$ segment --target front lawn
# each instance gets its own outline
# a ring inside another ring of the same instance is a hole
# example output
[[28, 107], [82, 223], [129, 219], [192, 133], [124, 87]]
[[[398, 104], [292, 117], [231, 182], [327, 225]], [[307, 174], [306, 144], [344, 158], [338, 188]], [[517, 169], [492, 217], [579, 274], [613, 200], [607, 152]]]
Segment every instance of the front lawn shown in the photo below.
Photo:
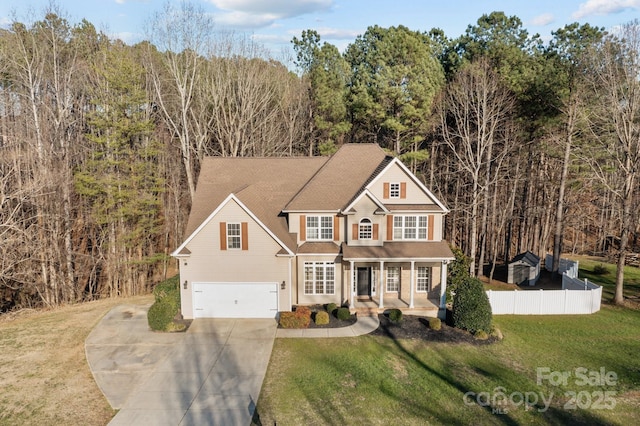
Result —
[[[356, 424], [400, 424], [405, 425], [442, 424], [633, 424], [640, 409], [640, 358], [636, 355], [640, 350], [640, 311], [606, 306], [600, 312], [586, 316], [496, 316], [493, 320], [506, 336], [502, 342], [484, 346], [426, 342], [419, 340], [393, 340], [385, 337], [367, 336], [339, 339], [277, 339], [258, 404], [256, 420], [263, 424], [295, 425]], [[608, 385], [600, 386], [595, 380], [604, 372]], [[566, 384], [554, 385], [553, 380], [566, 376]], [[541, 384], [537, 383], [537, 368], [541, 371]], [[522, 402], [523, 398], [532, 403], [528, 408]], [[582, 376], [589, 377], [592, 381], [586, 384]]]

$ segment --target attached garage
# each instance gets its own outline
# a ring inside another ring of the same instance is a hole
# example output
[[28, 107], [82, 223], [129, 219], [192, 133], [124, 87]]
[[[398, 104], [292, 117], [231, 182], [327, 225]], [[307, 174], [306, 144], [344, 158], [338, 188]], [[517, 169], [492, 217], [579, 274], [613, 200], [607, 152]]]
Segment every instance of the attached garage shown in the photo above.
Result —
[[195, 318], [275, 318], [278, 311], [278, 284], [266, 282], [236, 283], [208, 282], [193, 282], [193, 302]]

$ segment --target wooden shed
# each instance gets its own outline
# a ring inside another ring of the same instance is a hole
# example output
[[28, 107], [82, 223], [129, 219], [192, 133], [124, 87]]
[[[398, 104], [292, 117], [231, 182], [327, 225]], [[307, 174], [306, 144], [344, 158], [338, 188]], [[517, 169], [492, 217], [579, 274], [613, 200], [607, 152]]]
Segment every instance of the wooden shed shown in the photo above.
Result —
[[540, 258], [531, 252], [526, 250], [526, 252], [516, 255], [508, 265], [508, 283], [513, 283], [518, 285], [527, 284], [531, 286], [535, 285], [540, 276]]

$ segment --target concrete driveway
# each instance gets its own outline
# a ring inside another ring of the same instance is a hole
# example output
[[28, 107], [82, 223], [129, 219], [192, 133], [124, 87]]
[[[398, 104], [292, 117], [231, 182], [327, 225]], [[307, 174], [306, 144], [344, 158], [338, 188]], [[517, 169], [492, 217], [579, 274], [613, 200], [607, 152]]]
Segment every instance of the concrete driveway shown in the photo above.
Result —
[[85, 345], [88, 361], [97, 383], [112, 406], [120, 410], [109, 425], [249, 425], [253, 415], [269, 360], [276, 333], [277, 324], [275, 320], [248, 319], [196, 319], [186, 333], [156, 333], [149, 330], [146, 318], [148, 306], [122, 305], [109, 312], [88, 336]]

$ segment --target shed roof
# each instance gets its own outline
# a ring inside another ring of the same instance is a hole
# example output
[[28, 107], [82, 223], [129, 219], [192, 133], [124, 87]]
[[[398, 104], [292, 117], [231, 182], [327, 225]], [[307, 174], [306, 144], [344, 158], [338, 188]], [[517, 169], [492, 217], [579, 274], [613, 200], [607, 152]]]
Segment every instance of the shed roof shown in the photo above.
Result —
[[536, 255], [530, 251], [526, 251], [515, 256], [510, 263], [511, 264], [517, 263], [524, 264], [535, 267], [540, 264], [540, 258]]

